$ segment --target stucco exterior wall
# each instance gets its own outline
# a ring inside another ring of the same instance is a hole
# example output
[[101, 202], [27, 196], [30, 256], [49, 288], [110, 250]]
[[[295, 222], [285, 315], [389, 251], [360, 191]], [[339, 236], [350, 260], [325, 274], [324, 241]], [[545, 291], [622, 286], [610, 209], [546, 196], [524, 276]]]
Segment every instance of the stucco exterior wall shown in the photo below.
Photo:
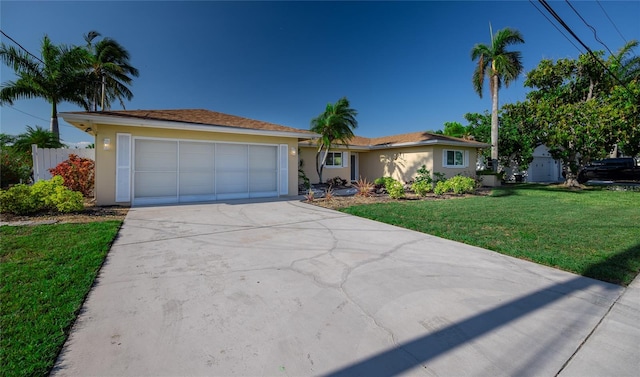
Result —
[[[317, 171], [316, 170], [316, 159], [317, 147], [299, 147], [299, 157], [303, 162], [303, 170], [312, 184], [320, 183]], [[350, 155], [349, 151], [343, 150], [331, 150], [331, 152], [344, 152], [346, 159], [344, 167], [337, 167], [325, 166], [323, 170], [323, 181], [325, 182], [329, 179], [336, 177], [339, 177], [343, 179], [350, 180]]]
[[[359, 153], [359, 170], [360, 176], [370, 181], [383, 176], [389, 176], [401, 182], [408, 182], [414, 179], [417, 175], [417, 171], [423, 164], [432, 173], [437, 172], [444, 173], [447, 179], [459, 174], [471, 177], [475, 177], [475, 163], [477, 156], [477, 152], [476, 148], [445, 146], [434, 146], [408, 147], [369, 151]], [[455, 168], [447, 167], [443, 166], [443, 154], [445, 150], [462, 150], [466, 152], [467, 163], [465, 167]]]
[[383, 176], [389, 176], [401, 182], [407, 182], [414, 179], [417, 174], [417, 170], [424, 164], [429, 171], [433, 171], [433, 147], [429, 146], [413, 147], [376, 150], [365, 152], [360, 152], [359, 157], [359, 168], [360, 176], [370, 181]]
[[[97, 131], [95, 139], [96, 153], [96, 163], [95, 192], [97, 205], [126, 205], [131, 203], [115, 203], [116, 147], [116, 133], [131, 133], [133, 144], [133, 138], [138, 137], [163, 138], [170, 139], [247, 143], [260, 143], [278, 145], [287, 143], [289, 152], [292, 147], [297, 148], [298, 138], [277, 137], [206, 132], [137, 127], [100, 124], [92, 126]], [[298, 195], [297, 182], [297, 172], [298, 156], [288, 153], [288, 196], [294, 196]], [[111, 145], [110, 150], [103, 150], [104, 138], [110, 139]]]

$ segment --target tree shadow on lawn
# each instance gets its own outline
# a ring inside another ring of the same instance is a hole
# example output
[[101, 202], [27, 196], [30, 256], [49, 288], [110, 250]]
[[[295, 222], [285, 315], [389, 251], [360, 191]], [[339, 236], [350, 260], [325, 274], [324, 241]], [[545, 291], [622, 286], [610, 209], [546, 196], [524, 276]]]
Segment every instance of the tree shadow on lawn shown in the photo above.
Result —
[[557, 192], [571, 194], [584, 194], [596, 191], [602, 191], [603, 187], [590, 187], [579, 189], [565, 187], [560, 184], [544, 184], [522, 183], [507, 184], [494, 188], [490, 197], [502, 197], [518, 195], [522, 192], [528, 191]]
[[[615, 286], [586, 277], [577, 276], [572, 279], [562, 283], [558, 283], [506, 303], [413, 340], [408, 341], [363, 360], [327, 374], [328, 377], [357, 376], [369, 376], [378, 377], [394, 376], [405, 372], [468, 343], [484, 335], [507, 325], [531, 313], [544, 308], [566, 297], [587, 289], [594, 285], [604, 285], [605, 289], [618, 289]], [[594, 264], [585, 271], [585, 275], [595, 275], [603, 270], [635, 267], [636, 274], [640, 257], [640, 243], [599, 263]]]

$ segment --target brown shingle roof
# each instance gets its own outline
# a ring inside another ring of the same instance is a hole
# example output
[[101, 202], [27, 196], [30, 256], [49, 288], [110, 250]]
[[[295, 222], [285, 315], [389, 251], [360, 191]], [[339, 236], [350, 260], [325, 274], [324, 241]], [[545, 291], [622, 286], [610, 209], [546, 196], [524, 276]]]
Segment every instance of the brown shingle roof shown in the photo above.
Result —
[[426, 132], [414, 132], [410, 133], [388, 136], [368, 139], [370, 140], [370, 146], [382, 146], [392, 144], [415, 143], [434, 141], [437, 142], [462, 142], [472, 144], [478, 144], [478, 147], [485, 144], [474, 141], [443, 135]]
[[401, 144], [438, 143], [445, 143], [449, 142], [470, 144], [468, 146], [485, 147], [486, 144], [474, 141], [443, 135], [426, 132], [414, 132], [403, 134], [373, 138], [369, 138], [358, 136], [354, 136], [349, 142], [349, 146], [366, 147], [378, 147], [391, 146]]
[[272, 131], [304, 133], [309, 133], [311, 137], [313, 133], [309, 131], [251, 119], [202, 109], [179, 109], [175, 110], [126, 110], [112, 111], [90, 112], [71, 112], [74, 114], [87, 114], [105, 116], [111, 116], [149, 120], [168, 121], [207, 125], [221, 126], [259, 130]]

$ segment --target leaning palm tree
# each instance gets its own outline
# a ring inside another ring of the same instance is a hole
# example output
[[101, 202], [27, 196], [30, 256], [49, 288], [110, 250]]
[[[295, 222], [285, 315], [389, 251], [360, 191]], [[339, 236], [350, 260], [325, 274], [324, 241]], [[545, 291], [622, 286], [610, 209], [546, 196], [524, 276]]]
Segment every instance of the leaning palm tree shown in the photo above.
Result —
[[[316, 168], [319, 179], [319, 183], [322, 183], [322, 175], [329, 151], [336, 141], [346, 144], [354, 137], [354, 131], [358, 123], [356, 119], [357, 111], [351, 108], [347, 98], [343, 97], [334, 104], [330, 103], [326, 106], [325, 111], [311, 121], [311, 131], [321, 135], [318, 141], [318, 148], [316, 156]], [[324, 150], [324, 157], [320, 157]]]
[[12, 105], [15, 100], [21, 99], [42, 98], [52, 105], [50, 129], [58, 140], [59, 133], [57, 105], [64, 101], [80, 105], [85, 108], [88, 106], [83, 95], [84, 90], [82, 84], [86, 75], [86, 52], [83, 48], [53, 45], [47, 35], [44, 36], [41, 47], [41, 59], [10, 46], [0, 43], [0, 60], [14, 70], [18, 80], [3, 83], [0, 89], [0, 104], [6, 103]]
[[472, 60], [479, 60], [472, 78], [473, 86], [481, 99], [485, 75], [489, 77], [492, 100], [491, 135], [491, 156], [493, 169], [497, 171], [498, 149], [498, 92], [503, 83], [506, 87], [522, 73], [523, 69], [521, 53], [518, 51], [507, 51], [506, 48], [513, 44], [524, 43], [524, 40], [519, 31], [509, 28], [505, 28], [496, 32], [494, 36], [490, 25], [491, 45], [477, 44], [471, 49], [471, 56]]
[[101, 35], [96, 31], [91, 31], [84, 36], [90, 61], [87, 79], [87, 99], [90, 105], [89, 109], [97, 111], [99, 102], [101, 110], [110, 109], [112, 101], [118, 100], [124, 109], [124, 99], [130, 100], [133, 98], [133, 94], [128, 87], [132, 81], [132, 77], [138, 77], [139, 71], [129, 63], [130, 56], [128, 51], [116, 41], [110, 38], [104, 38], [94, 43], [94, 39]]

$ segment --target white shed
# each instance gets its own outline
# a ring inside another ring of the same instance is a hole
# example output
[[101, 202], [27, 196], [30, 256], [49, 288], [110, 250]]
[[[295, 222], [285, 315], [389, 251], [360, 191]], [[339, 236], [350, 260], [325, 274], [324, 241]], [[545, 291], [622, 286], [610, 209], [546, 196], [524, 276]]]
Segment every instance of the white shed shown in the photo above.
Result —
[[541, 183], [556, 182], [560, 182], [564, 181], [562, 174], [562, 166], [561, 162], [553, 159], [547, 147], [543, 145], [539, 145], [533, 152], [533, 160], [529, 165], [527, 172], [527, 182], [537, 182]]

